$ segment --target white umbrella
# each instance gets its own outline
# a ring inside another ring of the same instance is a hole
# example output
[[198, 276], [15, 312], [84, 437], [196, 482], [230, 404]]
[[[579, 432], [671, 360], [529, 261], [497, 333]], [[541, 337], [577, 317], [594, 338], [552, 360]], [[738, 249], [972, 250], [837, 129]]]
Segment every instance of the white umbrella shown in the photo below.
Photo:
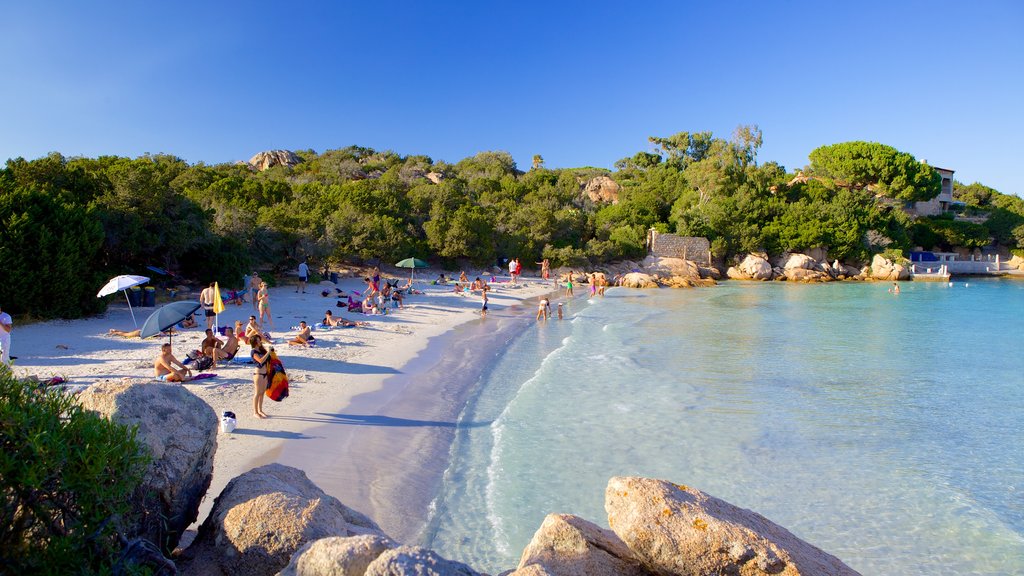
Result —
[[98, 298], [120, 291], [124, 291], [126, 299], [128, 299], [128, 305], [133, 320], [133, 324], [137, 327], [137, 323], [135, 319], [127, 293], [127, 289], [150, 281], [148, 277], [129, 275], [120, 275], [113, 278], [105, 285], [100, 290], [97, 294]]

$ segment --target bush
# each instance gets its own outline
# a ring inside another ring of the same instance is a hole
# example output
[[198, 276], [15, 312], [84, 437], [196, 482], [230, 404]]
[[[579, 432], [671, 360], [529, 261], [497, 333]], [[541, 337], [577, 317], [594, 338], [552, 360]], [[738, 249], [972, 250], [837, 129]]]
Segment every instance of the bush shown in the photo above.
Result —
[[71, 394], [39, 391], [34, 383], [18, 381], [7, 367], [0, 365], [0, 516], [0, 573], [11, 574], [47, 573], [91, 573], [108, 571], [120, 546], [118, 530], [128, 519], [130, 497], [141, 481], [148, 459], [136, 437], [136, 430], [118, 424], [82, 409]]

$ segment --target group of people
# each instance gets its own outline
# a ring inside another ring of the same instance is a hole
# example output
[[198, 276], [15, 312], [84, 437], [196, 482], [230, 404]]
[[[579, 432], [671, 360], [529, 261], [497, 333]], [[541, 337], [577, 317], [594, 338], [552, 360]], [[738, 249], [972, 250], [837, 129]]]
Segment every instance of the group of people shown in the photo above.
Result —
[[[536, 320], [548, 320], [552, 314], [551, 309], [551, 304], [549, 298], [545, 296], [539, 302]], [[557, 302], [557, 316], [559, 320], [563, 319], [563, 302]]]

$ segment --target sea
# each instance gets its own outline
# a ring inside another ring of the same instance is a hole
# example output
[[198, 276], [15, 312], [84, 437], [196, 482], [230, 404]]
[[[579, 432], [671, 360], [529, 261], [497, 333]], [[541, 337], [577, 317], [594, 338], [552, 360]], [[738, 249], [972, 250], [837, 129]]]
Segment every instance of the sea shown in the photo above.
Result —
[[659, 478], [690, 486], [765, 516], [865, 574], [1024, 574], [1024, 280], [966, 278], [947, 283], [903, 283], [897, 295], [888, 283], [795, 284], [730, 282], [704, 289], [609, 290], [604, 297], [564, 299], [564, 318], [527, 323], [486, 368], [460, 415], [443, 480], [420, 541], [445, 556], [495, 574], [513, 567], [548, 513], [570, 513], [607, 527], [603, 493], [609, 477], [627, 475]]

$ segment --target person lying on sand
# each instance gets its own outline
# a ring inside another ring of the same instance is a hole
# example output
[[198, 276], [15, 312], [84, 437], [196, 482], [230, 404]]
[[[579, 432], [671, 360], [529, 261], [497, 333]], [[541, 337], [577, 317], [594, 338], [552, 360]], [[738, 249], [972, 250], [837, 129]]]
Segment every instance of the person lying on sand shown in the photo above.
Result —
[[311, 333], [311, 328], [307, 325], [305, 321], [300, 321], [299, 326], [299, 330], [295, 337], [287, 342], [290, 345], [297, 345], [307, 347], [315, 345], [315, 339]]
[[194, 313], [190, 315], [180, 322], [179, 325], [182, 329], [194, 328], [198, 326], [198, 322], [195, 319]]
[[209, 348], [205, 347], [206, 341], [204, 341], [203, 353], [213, 359], [213, 363], [210, 368], [216, 368], [216, 364], [218, 360], [232, 360], [238, 351], [239, 343], [233, 328], [229, 327], [225, 329], [226, 342], [221, 343], [219, 339], [213, 338], [216, 340], [216, 344]]
[[[108, 335], [119, 336], [125, 338], [135, 338], [140, 337], [141, 330], [137, 329], [130, 331], [125, 331], [112, 328], [108, 330]], [[177, 334], [173, 327], [162, 332], [163, 335], [172, 335]]]
[[331, 310], [327, 310], [322, 321], [322, 325], [333, 327], [347, 327], [368, 326], [369, 322], [364, 321], [354, 322], [341, 317], [334, 317]]
[[165, 343], [161, 345], [161, 351], [154, 361], [154, 374], [157, 379], [169, 382], [181, 382], [189, 380], [192, 378], [191, 370], [185, 366], [173, 355], [170, 343]]

